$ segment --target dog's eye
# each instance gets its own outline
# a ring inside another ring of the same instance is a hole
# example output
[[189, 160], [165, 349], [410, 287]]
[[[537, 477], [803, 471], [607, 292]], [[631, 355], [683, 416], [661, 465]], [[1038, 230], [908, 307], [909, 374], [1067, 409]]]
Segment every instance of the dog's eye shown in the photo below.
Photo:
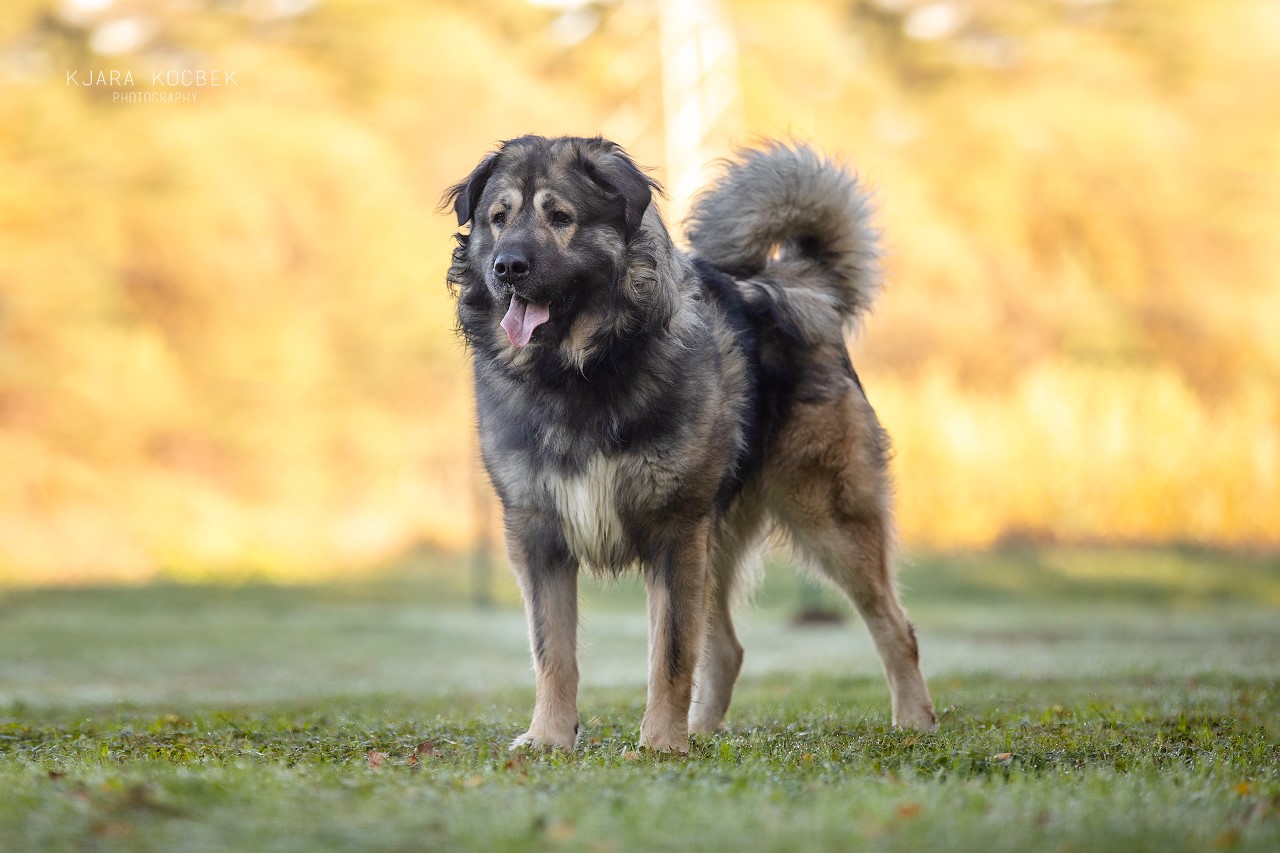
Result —
[[553, 211], [550, 215], [550, 220], [551, 224], [560, 227], [567, 226], [573, 223], [573, 219], [571, 215], [562, 211]]
[[500, 210], [493, 213], [490, 218], [492, 224], [499, 225], [505, 223], [507, 216], [506, 210]]

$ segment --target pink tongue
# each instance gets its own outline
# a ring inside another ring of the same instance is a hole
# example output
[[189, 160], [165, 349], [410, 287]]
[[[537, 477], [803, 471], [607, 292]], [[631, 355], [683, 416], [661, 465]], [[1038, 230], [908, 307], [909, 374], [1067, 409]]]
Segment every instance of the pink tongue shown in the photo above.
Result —
[[501, 323], [511, 342], [515, 347], [523, 347], [528, 344], [535, 329], [549, 319], [549, 306], [530, 303], [513, 294], [509, 308]]

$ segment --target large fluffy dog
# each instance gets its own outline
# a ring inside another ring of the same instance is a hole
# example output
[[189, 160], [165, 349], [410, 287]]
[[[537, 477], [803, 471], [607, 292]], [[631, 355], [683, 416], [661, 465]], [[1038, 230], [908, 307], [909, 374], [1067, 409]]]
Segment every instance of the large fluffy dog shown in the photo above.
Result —
[[847, 355], [843, 331], [857, 322], [879, 289], [878, 254], [865, 195], [851, 176], [806, 148], [774, 144], [743, 154], [695, 204], [687, 233], [695, 255], [678, 252], [651, 200], [656, 187], [619, 146], [604, 139], [524, 137], [505, 142], [445, 195], [468, 232], [459, 234], [448, 279], [457, 297], [459, 326], [472, 352], [483, 459], [503, 505], [509, 560], [523, 589], [538, 690], [531, 726], [512, 744], [571, 748], [577, 736], [577, 576], [580, 566], [614, 574], [634, 565], [644, 569], [650, 623], [648, 704], [640, 729], [641, 746], [686, 752], [690, 734], [721, 727], [743, 656], [731, 622], [730, 604], [740, 570], [769, 530], [777, 528], [853, 601], [869, 627], [887, 673], [895, 725], [932, 729], [937, 722], [919, 666], [915, 633], [895, 595], [887, 441]]

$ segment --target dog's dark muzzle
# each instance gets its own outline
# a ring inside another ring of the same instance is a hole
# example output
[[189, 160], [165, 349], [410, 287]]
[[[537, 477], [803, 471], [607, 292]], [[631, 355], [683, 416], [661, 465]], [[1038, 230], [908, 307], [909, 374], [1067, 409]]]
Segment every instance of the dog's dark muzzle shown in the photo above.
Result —
[[504, 284], [515, 285], [528, 277], [531, 269], [530, 260], [525, 253], [517, 251], [502, 251], [495, 257], [493, 268], [496, 279]]

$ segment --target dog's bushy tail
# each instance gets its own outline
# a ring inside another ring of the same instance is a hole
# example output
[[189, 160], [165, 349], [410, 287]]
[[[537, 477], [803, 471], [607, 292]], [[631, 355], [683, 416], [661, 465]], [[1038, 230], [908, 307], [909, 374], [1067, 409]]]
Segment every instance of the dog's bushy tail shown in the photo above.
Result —
[[802, 256], [818, 264], [827, 274], [809, 280], [830, 293], [846, 326], [856, 327], [882, 287], [878, 234], [871, 222], [872, 210], [869, 195], [853, 174], [804, 145], [773, 142], [740, 153], [735, 160], [727, 162], [719, 179], [695, 199], [687, 224], [687, 236], [696, 254], [739, 279], [759, 275], [775, 262]]

